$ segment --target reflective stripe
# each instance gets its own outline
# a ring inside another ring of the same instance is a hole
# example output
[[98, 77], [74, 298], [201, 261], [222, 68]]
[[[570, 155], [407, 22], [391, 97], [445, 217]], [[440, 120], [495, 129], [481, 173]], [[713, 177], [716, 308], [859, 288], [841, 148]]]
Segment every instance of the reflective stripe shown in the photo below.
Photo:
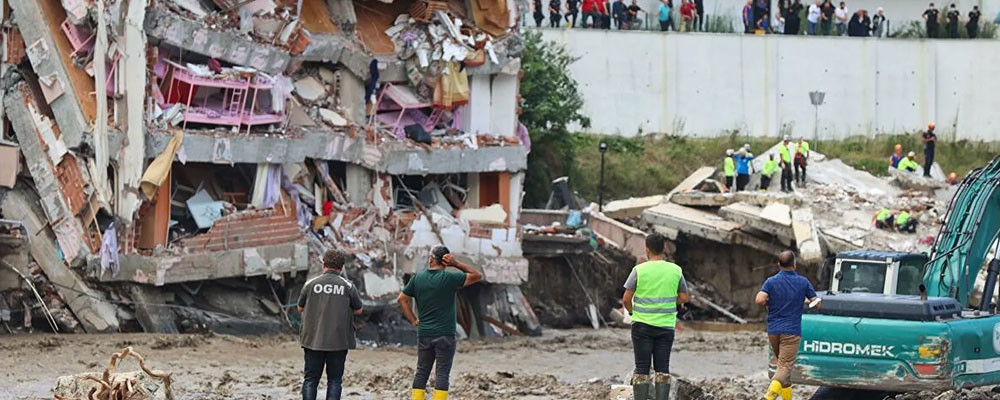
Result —
[[676, 303], [676, 297], [654, 298], [647, 298], [633, 297], [633, 303], [648, 303], [652, 304], [659, 303]]
[[633, 308], [633, 312], [637, 312], [659, 314], [669, 314], [676, 313], [676, 307], [658, 308], [654, 308], [635, 306], [634, 304]]

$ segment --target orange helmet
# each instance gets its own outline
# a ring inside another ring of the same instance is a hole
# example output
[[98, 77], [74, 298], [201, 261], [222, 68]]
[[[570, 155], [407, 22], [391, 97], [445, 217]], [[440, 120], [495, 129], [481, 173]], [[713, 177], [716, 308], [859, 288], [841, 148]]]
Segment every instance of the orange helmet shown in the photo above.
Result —
[[935, 124], [932, 122], [928, 124], [928, 128], [930, 129], [934, 129], [935, 128]]
[[955, 172], [951, 172], [948, 176], [948, 180], [953, 182], [957, 180], [957, 175]]

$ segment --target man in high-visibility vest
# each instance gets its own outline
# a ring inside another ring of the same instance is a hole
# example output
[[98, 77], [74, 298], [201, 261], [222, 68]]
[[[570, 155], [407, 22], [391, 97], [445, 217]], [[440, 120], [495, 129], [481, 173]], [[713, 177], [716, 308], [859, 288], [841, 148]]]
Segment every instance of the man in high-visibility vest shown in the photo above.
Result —
[[779, 169], [778, 163], [775, 159], [773, 154], [769, 154], [769, 158], [765, 163], [761, 172], [760, 191], [767, 191], [771, 182], [772, 175]]
[[784, 251], [778, 255], [779, 272], [766, 280], [755, 298], [755, 303], [767, 309], [767, 331], [769, 343], [776, 362], [776, 371], [764, 397], [767, 400], [775, 400], [780, 396], [784, 400], [792, 400], [792, 389], [790, 379], [801, 340], [801, 321], [804, 305], [817, 309], [821, 305], [815, 291], [808, 279], [798, 274], [794, 252]]
[[874, 222], [877, 228], [882, 229], [891, 229], [893, 226], [893, 216], [891, 210], [883, 207], [879, 211], [874, 218]]
[[902, 210], [896, 217], [895, 226], [898, 231], [903, 232], [915, 233], [917, 223], [916, 219], [912, 217], [910, 213], [910, 209], [907, 207]]
[[791, 150], [789, 148], [790, 144], [790, 136], [785, 135], [782, 143], [779, 147], [780, 162], [781, 170], [781, 190], [784, 192], [790, 192], [793, 190], [792, 183], [792, 162], [793, 162]]
[[[656, 400], [667, 400], [670, 389], [669, 360], [674, 338], [678, 306], [687, 302], [690, 298], [682, 270], [678, 265], [665, 260], [664, 250], [666, 239], [662, 234], [654, 233], [646, 237], [647, 261], [634, 267], [624, 285], [625, 291], [622, 301], [631, 316], [632, 322], [631, 335], [634, 349], [635, 365], [632, 381], [634, 399], [647, 400], [652, 382]], [[650, 377], [651, 365], [655, 375]]]
[[734, 150], [729, 148], [726, 152], [726, 156], [724, 160], [724, 167], [725, 183], [726, 189], [730, 191], [734, 188], [735, 180], [735, 171], [736, 167], [734, 157]]
[[909, 172], [917, 172], [920, 166], [915, 160], [915, 153], [911, 151], [906, 158], [903, 158], [898, 164], [897, 169], [902, 171]]

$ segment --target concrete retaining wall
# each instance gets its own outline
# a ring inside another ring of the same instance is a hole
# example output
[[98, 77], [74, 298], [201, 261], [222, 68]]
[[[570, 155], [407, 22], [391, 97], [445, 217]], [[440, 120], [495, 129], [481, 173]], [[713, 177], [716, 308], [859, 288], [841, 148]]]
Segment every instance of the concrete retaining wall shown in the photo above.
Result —
[[664, 34], [657, 32], [625, 32], [594, 30], [543, 30], [543, 38], [565, 44], [571, 53], [581, 58], [570, 67], [585, 99], [584, 113], [592, 118], [591, 132], [628, 136], [650, 132], [694, 136], [713, 136], [735, 132], [757, 136], [800, 135], [812, 137], [816, 125], [808, 93], [814, 90], [826, 91], [826, 103], [819, 110], [817, 135], [821, 138], [844, 138], [848, 136], [906, 132], [924, 128], [928, 122], [935, 121], [941, 138], [995, 141], [998, 121], [992, 117], [994, 94], [1000, 92], [1000, 75], [995, 73], [1000, 57], [1000, 42], [991, 40], [975, 41], [789, 37], [777, 35], [762, 36], [719, 34]]

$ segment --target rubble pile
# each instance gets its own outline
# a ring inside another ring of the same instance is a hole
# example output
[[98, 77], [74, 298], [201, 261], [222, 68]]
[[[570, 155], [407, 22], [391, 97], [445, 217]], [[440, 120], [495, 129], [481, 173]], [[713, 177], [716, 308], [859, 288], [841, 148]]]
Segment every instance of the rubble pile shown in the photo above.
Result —
[[461, 3], [420, 0], [394, 4], [357, 0], [151, 0], [7, 0], [12, 13], [3, 14], [0, 99], [0, 216], [23, 224], [23, 235], [33, 239], [2, 259], [12, 267], [0, 267], [0, 319], [14, 331], [107, 332], [111, 331], [265, 333], [293, 329], [299, 321], [294, 302], [307, 276], [317, 273], [322, 252], [337, 248], [351, 255], [346, 274], [361, 288], [366, 310], [363, 340], [401, 343], [413, 328], [401, 323], [394, 300], [407, 276], [425, 268], [429, 248], [445, 243], [457, 257], [483, 270], [486, 283], [463, 292], [463, 333], [470, 337], [539, 333], [540, 327], [519, 287], [528, 277], [528, 263], [521, 250], [520, 204], [529, 143], [526, 129], [517, 121], [521, 42], [506, 1]]

